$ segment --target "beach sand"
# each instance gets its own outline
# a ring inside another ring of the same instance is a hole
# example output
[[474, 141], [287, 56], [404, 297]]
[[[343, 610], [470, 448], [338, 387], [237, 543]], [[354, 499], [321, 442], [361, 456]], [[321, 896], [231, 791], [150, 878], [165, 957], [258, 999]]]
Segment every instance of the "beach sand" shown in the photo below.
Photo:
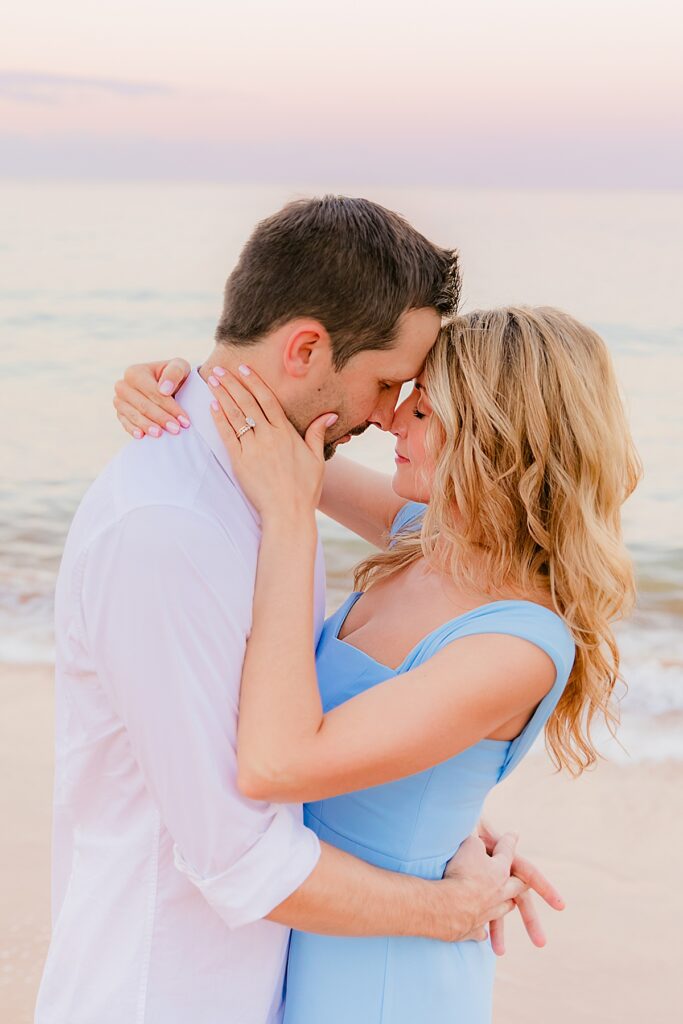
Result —
[[[683, 839], [680, 805], [683, 765], [675, 762], [621, 765], [605, 763], [577, 781], [553, 774], [546, 759], [533, 755], [490, 797], [486, 814], [494, 826], [520, 831], [520, 849], [539, 864], [560, 888], [569, 906], [562, 914], [544, 913], [550, 941], [543, 951], [530, 947], [517, 920], [508, 919], [508, 952], [498, 965], [495, 1024], [669, 1024], [681, 1018], [683, 959], [683, 888], [679, 869]], [[0, 1018], [4, 1024], [30, 1024], [33, 1007], [49, 936], [49, 852], [52, 785], [52, 690], [50, 670], [41, 667], [1, 668], [0, 673], [0, 819], [4, 825], [0, 856]]]

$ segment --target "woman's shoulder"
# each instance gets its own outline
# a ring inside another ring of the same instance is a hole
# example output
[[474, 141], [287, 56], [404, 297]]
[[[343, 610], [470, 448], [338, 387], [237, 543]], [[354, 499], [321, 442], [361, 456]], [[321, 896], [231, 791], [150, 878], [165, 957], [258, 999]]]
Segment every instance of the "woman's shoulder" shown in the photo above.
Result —
[[413, 501], [409, 501], [400, 508], [393, 521], [389, 535], [393, 537], [402, 530], [408, 528], [415, 529], [419, 526], [419, 522], [428, 506], [425, 504]]
[[568, 625], [556, 611], [544, 604], [530, 599], [512, 598], [490, 602], [473, 609], [458, 621], [457, 636], [468, 636], [480, 634], [501, 634], [526, 640], [538, 647], [551, 657], [556, 666], [558, 678], [568, 679], [574, 662], [576, 647], [574, 638]]

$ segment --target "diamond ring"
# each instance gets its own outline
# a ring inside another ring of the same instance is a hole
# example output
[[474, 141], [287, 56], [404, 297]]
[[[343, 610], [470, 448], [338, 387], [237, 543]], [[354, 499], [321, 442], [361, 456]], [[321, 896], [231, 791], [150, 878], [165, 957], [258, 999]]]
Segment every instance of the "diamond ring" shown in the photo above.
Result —
[[256, 426], [255, 420], [251, 417], [246, 417], [245, 424], [241, 429], [236, 432], [236, 437], [239, 439], [250, 430], [254, 429]]

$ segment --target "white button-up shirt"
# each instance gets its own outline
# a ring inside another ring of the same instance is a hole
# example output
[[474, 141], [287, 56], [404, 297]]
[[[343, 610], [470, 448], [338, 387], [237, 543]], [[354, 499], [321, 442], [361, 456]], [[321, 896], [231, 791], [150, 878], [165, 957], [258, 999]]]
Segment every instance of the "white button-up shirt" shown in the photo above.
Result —
[[[305, 881], [320, 857], [316, 835], [302, 825], [301, 807], [255, 802], [241, 796], [236, 785], [236, 725], [242, 664], [250, 626], [260, 532], [258, 517], [236, 482], [209, 411], [210, 391], [195, 371], [179, 396], [193, 423], [181, 436], [131, 443], [108, 466], [86, 494], [71, 527], [57, 584], [56, 757], [53, 853], [53, 934], [36, 1009], [36, 1024], [269, 1024], [280, 1019], [288, 928], [261, 919]], [[319, 556], [317, 569], [316, 630], [321, 628], [324, 605], [324, 567]]]

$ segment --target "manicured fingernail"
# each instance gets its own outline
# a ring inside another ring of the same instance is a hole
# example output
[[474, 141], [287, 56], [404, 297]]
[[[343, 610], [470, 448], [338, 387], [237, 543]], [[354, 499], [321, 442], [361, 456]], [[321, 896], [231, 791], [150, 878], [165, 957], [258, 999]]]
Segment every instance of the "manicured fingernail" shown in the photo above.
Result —
[[173, 390], [173, 381], [167, 380], [160, 384], [160, 390], [162, 394], [166, 395], [170, 395]]
[[173, 421], [168, 421], [166, 424], [166, 430], [172, 434], [176, 435], [180, 432], [180, 428], [178, 424]]
[[211, 403], [211, 407], [214, 412], [218, 412], [220, 407], [219, 408], [219, 404], [217, 401], [213, 400]]
[[155, 426], [150, 427], [148, 432], [151, 437], [157, 438], [161, 438], [161, 430], [158, 426], [154, 425]]
[[219, 385], [219, 381], [215, 376], [211, 375], [208, 379], [208, 383], [213, 387], [218, 387]]
[[181, 414], [177, 417], [179, 422], [183, 428], [189, 428], [190, 424], [190, 420], [186, 416]]
[[332, 414], [327, 418], [326, 423], [328, 427], [333, 425], [337, 422], [338, 418], [338, 414]]
[[250, 375], [251, 371], [249, 367], [243, 364], [239, 364], [238, 369], [239, 373], [245, 377]]
[[133, 431], [133, 435], [135, 439], [140, 439], [144, 436], [142, 431], [138, 428], [137, 428]]
[[223, 368], [219, 366], [215, 366], [213, 369], [213, 373], [218, 377], [222, 377], [225, 376], [226, 372]]

